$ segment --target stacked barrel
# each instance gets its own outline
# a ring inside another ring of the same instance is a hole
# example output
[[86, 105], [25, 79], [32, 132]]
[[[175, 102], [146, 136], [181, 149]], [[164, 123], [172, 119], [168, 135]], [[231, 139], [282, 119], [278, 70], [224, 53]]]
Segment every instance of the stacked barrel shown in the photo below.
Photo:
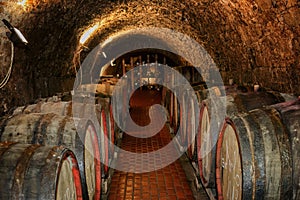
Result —
[[[187, 98], [189, 91], [182, 91], [182, 95], [177, 95], [167, 90], [164, 104], [168, 111], [171, 130], [176, 134], [179, 126], [181, 128], [180, 143], [184, 144], [188, 137], [194, 139], [186, 150], [187, 156], [195, 168], [195, 172], [204, 188], [212, 199], [300, 199], [299, 180], [299, 150], [298, 146], [300, 129], [300, 98], [261, 88], [258, 92], [251, 88], [230, 86], [206, 88], [206, 84], [192, 85], [198, 100], [199, 113], [196, 113], [195, 105], [187, 102], [191, 100]], [[183, 103], [179, 105], [180, 97]], [[224, 111], [224, 115], [217, 114]], [[198, 122], [198, 129], [195, 128]]]
[[[225, 102], [226, 117], [221, 124], [212, 124], [212, 106], [217, 110], [217, 105], [209, 99], [205, 99], [201, 103], [198, 134], [196, 139], [197, 145], [197, 161], [200, 179], [204, 187], [208, 190], [213, 191], [214, 197], [221, 199], [298, 199], [298, 172], [297, 165], [293, 164], [297, 161], [298, 150], [292, 144], [292, 140], [298, 140], [294, 132], [299, 132], [299, 126], [295, 125], [300, 123], [299, 110], [299, 100], [282, 103], [284, 99], [279, 93], [271, 92], [227, 92], [226, 96], [220, 98], [221, 102]], [[212, 129], [211, 126], [216, 126], [218, 129]], [[291, 117], [287, 116], [288, 112]], [[215, 121], [220, 122], [220, 119]]]
[[[6, 188], [1, 187], [0, 195], [4, 195], [2, 199], [63, 199], [101, 199], [102, 181], [108, 178], [109, 174], [109, 164], [114, 159], [115, 127], [109, 97], [99, 97], [94, 104], [89, 103], [79, 96], [74, 101], [62, 101], [58, 99], [47, 101], [40, 101], [37, 103], [17, 108], [12, 115], [3, 117], [0, 123], [0, 167], [1, 185], [6, 185]], [[3, 192], [5, 191], [11, 191], [11, 193]]]

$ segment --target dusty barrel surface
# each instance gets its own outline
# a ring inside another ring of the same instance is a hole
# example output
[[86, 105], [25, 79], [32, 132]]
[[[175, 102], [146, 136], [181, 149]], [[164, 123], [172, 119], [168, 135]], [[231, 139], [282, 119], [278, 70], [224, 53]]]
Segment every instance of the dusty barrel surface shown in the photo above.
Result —
[[101, 183], [101, 171], [100, 158], [101, 160], [99, 144], [100, 144], [96, 130], [93, 124], [90, 120], [80, 119], [76, 119], [69, 116], [61, 116], [51, 113], [46, 114], [38, 113], [32, 113], [28, 114], [22, 114], [13, 116], [3, 121], [1, 126], [0, 139], [2, 141], [11, 141], [26, 144], [55, 145], [62, 145], [72, 150], [75, 154], [79, 164], [83, 192], [91, 197], [93, 196], [100, 197]]
[[267, 91], [263, 91], [261, 92], [247, 92], [243, 93], [239, 92], [233, 92], [227, 93], [226, 97], [226, 107], [227, 115], [230, 116], [240, 112], [245, 112], [258, 108], [279, 103], [285, 101], [284, 97], [279, 93], [275, 92]]
[[289, 144], [289, 138], [284, 126], [276, 110], [255, 109], [248, 113], [238, 114], [230, 119], [226, 119], [221, 129], [217, 144], [216, 153], [216, 179], [218, 199], [292, 199], [292, 168], [291, 150]]
[[95, 119], [95, 115], [102, 106], [101, 104], [97, 104], [90, 102], [91, 100], [88, 102], [79, 102], [83, 100], [79, 100], [75, 98], [74, 102], [70, 101], [66, 101], [46, 102], [40, 102], [36, 104], [33, 104], [20, 107], [16, 109], [13, 113], [13, 115], [35, 113], [51, 113], [63, 116], [73, 116], [77, 118], [88, 118], [94, 120]]
[[291, 143], [292, 154], [293, 164], [293, 199], [299, 199], [300, 197], [300, 150], [299, 146], [300, 136], [300, 98], [298, 98], [298, 100], [286, 102], [274, 105], [272, 107], [279, 111], [283, 122], [289, 133], [289, 135]]
[[27, 114], [30, 113], [54, 113], [60, 115], [66, 115], [71, 116], [72, 114], [72, 102], [70, 101], [65, 101], [47, 102], [42, 102], [42, 101], [35, 104], [30, 104], [25, 106], [19, 107], [14, 110], [13, 115], [15, 115], [23, 113]]
[[62, 199], [83, 200], [80, 176], [76, 158], [72, 151], [62, 147], [58, 147], [13, 143], [0, 143], [0, 193], [0, 199]]
[[[202, 105], [200, 110], [199, 123], [199, 127], [197, 137], [197, 148], [198, 164], [200, 176], [202, 183], [207, 187], [215, 187], [215, 145], [217, 141], [219, 131], [221, 127], [222, 123], [224, 119], [222, 117], [218, 118], [223, 111], [226, 116], [234, 116], [239, 113], [247, 112], [256, 108], [260, 108], [264, 106], [275, 104], [284, 100], [279, 93], [263, 92], [247, 92], [243, 93], [234, 91], [235, 92], [231, 92], [225, 96], [220, 97], [218, 101], [214, 101], [210, 99], [203, 100]], [[212, 125], [214, 126], [214, 130], [210, 130]], [[214, 122], [212, 122], [212, 115], [213, 117]]]

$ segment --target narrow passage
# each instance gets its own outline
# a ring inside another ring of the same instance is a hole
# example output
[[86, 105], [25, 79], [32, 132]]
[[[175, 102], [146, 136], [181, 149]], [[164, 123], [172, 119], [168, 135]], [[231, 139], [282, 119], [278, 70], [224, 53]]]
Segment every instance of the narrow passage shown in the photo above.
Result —
[[[116, 170], [115, 171], [113, 176], [109, 194], [109, 200], [119, 200], [128, 199], [152, 200], [156, 199], [163, 200], [190, 200], [194, 199], [193, 195], [188, 183], [186, 175], [181, 165], [179, 159], [173, 163], [161, 169], [145, 173], [136, 173], [124, 172]], [[121, 148], [127, 151], [138, 153], [145, 153], [157, 150], [162, 148], [172, 140], [169, 128], [165, 125], [163, 129], [153, 137], [147, 138], [142, 138], [134, 137], [125, 133], [122, 140]], [[147, 125], [150, 121], [148, 114], [149, 107], [154, 104], [161, 102], [161, 93], [154, 90], [148, 90], [144, 91], [136, 91], [130, 101], [131, 109], [131, 118], [139, 125]], [[142, 161], [137, 158], [131, 160], [126, 158], [120, 153], [116, 162], [118, 166], [126, 165], [133, 166], [135, 164], [145, 167], [154, 163], [137, 163]], [[167, 158], [161, 157], [157, 157], [155, 160], [149, 161], [158, 164], [163, 162]], [[173, 156], [172, 151], [169, 156]]]

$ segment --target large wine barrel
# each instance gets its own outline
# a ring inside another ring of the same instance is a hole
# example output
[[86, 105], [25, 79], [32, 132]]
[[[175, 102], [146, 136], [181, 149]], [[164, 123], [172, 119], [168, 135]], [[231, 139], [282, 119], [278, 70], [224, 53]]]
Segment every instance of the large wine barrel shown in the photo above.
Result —
[[238, 114], [232, 117], [226, 119], [221, 129], [217, 144], [216, 159], [216, 179], [218, 199], [284, 199], [292, 199], [292, 164], [290, 143], [287, 131], [282, 123], [278, 112], [274, 109], [269, 110], [257, 109], [248, 113]]
[[114, 113], [113, 117], [114, 117], [115, 124], [115, 128], [116, 132], [122, 132], [122, 129], [121, 129], [123, 121], [123, 117], [124, 113], [122, 109], [122, 105], [124, 96], [124, 90], [120, 85], [116, 85], [115, 89], [113, 93], [113, 94], [116, 98], [115, 97], [116, 102], [111, 99], [110, 105], [112, 106], [112, 109]]
[[[183, 103], [187, 105], [187, 118], [185, 122], [187, 123], [185, 130], [185, 134], [187, 139], [190, 143], [187, 150], [187, 154], [188, 158], [192, 161], [195, 161], [197, 156], [196, 152], [197, 148], [196, 147], [197, 143], [196, 139], [197, 131], [196, 124], [199, 125], [199, 111], [202, 100], [204, 100], [210, 92], [212, 92], [219, 95], [220, 91], [217, 87], [215, 87], [208, 89], [207, 90], [206, 85], [202, 84], [197, 85], [193, 86], [193, 91], [191, 92], [194, 92], [197, 98], [197, 103], [193, 102], [193, 99], [188, 98], [190, 99], [186, 100], [190, 102], [186, 103]], [[191, 96], [188, 92], [186, 96]]]
[[62, 147], [43, 146], [37, 145], [13, 143], [0, 143], [0, 199], [10, 200], [19, 199], [64, 199], [83, 200], [80, 175], [76, 158], [72, 151]]
[[115, 145], [115, 140], [116, 134], [115, 127], [115, 123], [113, 115], [112, 105], [110, 103], [109, 106], [109, 112], [108, 116], [109, 120], [108, 119], [109, 123], [109, 131], [110, 145], [109, 149], [110, 151], [110, 155], [111, 161], [113, 160], [115, 151], [114, 147]]
[[177, 97], [173, 94], [175, 93], [171, 93], [170, 113], [171, 116], [170, 121], [171, 123], [170, 124], [174, 131], [174, 133], [176, 133], [178, 129], [177, 130], [177, 125], [179, 121], [178, 112], [176, 111], [180, 109], [179, 108]]
[[[110, 100], [106, 99], [106, 104], [105, 105], [113, 104], [112, 105], [112, 107], [113, 109], [116, 127], [120, 133], [121, 131], [122, 133], [122, 127], [125, 127], [126, 123], [125, 124], [127, 116], [126, 115], [126, 107], [127, 109], [130, 105], [129, 88], [130, 87], [128, 82], [124, 80], [120, 80], [116, 86], [113, 92], [113, 96]], [[101, 99], [101, 100], [105, 100], [105, 99]]]
[[173, 93], [172, 97], [173, 111], [173, 124], [172, 122], [174, 131], [175, 135], [179, 129], [180, 125], [180, 122], [182, 121], [181, 117], [182, 118], [181, 112], [183, 109], [181, 105], [180, 104], [179, 99], [180, 97], [182, 100], [182, 95], [180, 95], [182, 91], [181, 92], [179, 88], [179, 92], [176, 94]]
[[166, 88], [163, 88], [162, 103], [165, 107], [168, 112], [168, 120], [171, 127], [173, 126], [173, 112], [172, 97], [173, 93], [171, 92], [172, 91]]
[[299, 146], [300, 136], [300, 98], [299, 96], [298, 100], [281, 103], [271, 106], [274, 108], [279, 111], [283, 122], [289, 132], [289, 137], [290, 137], [292, 153], [293, 165], [293, 199], [300, 199], [300, 150]]
[[[220, 101], [214, 102], [209, 99], [203, 101], [200, 111], [199, 122], [199, 127], [197, 137], [197, 150], [198, 164], [199, 172], [201, 180], [205, 187], [215, 187], [215, 145], [217, 141], [218, 136], [218, 132], [222, 123], [223, 119], [218, 117], [219, 115], [215, 113], [212, 113], [212, 110], [220, 112], [226, 112], [227, 117], [233, 116], [238, 113], [245, 112], [268, 105], [276, 104], [285, 100], [281, 97], [280, 93], [270, 92], [246, 92], [244, 93], [235, 91], [223, 97], [220, 97]], [[214, 117], [214, 130], [211, 130], [211, 120], [213, 114]], [[226, 102], [225, 106], [219, 105], [220, 103], [224, 103]], [[221, 110], [222, 106], [226, 108], [226, 110]]]
[[102, 155], [104, 159], [103, 161], [104, 167], [104, 171], [103, 175], [105, 176], [109, 174], [108, 173], [109, 167], [108, 169], [109, 163], [109, 134], [108, 127], [107, 114], [106, 109], [102, 109], [101, 112], [101, 127], [102, 127], [101, 131], [100, 138], [102, 142], [104, 149], [102, 147], [101, 155]]
[[46, 114], [36, 113], [32, 113], [28, 114], [22, 114], [13, 116], [5, 120], [1, 125], [0, 140], [3, 141], [8, 141], [19, 142], [25, 144], [56, 145], [63, 145], [72, 150], [75, 154], [79, 164], [83, 190], [84, 194], [88, 194], [91, 199], [96, 198], [100, 198], [101, 184], [101, 174], [100, 155], [99, 140], [93, 124], [90, 120], [81, 119], [77, 119], [67, 116], [61, 116], [51, 113]]
[[192, 99], [188, 107], [187, 114], [187, 119], [189, 122], [186, 127], [187, 137], [188, 137], [187, 140], [190, 141], [188, 145], [189, 145], [188, 147], [187, 154], [190, 160], [192, 161], [196, 160], [195, 159], [196, 152], [195, 154], [196, 149], [195, 147], [196, 143], [195, 141], [196, 135], [196, 130], [197, 132], [196, 126], [197, 122], [198, 124], [199, 106], [197, 110], [197, 108], [198, 104], [195, 104]]

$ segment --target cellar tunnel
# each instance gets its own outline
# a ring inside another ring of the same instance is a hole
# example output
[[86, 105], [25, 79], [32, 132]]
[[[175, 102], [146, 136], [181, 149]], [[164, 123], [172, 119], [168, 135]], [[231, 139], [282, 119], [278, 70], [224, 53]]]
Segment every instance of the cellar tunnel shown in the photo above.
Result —
[[[300, 136], [300, 86], [300, 2], [296, 0], [244, 0], [240, 1], [228, 0], [142, 0], [68, 0], [12, 0], [0, 2], [0, 18], [5, 20], [0, 22], [0, 80], [0, 175], [4, 177], [1, 182], [0, 199], [32, 198], [43, 199], [63, 198], [72, 199], [279, 199], [300, 199], [299, 179], [300, 153], [297, 146]], [[41, 176], [33, 179], [35, 173], [44, 175], [55, 188], [48, 186], [42, 191], [38, 185], [46, 184]], [[138, 155], [150, 155], [156, 151], [160, 153], [147, 159]], [[28, 43], [24, 42], [14, 27], [19, 30]], [[132, 131], [126, 128], [133, 126], [131, 120], [138, 126]], [[36, 160], [46, 163], [42, 168]], [[159, 151], [167, 146], [171, 148], [163, 152]], [[153, 136], [151, 130], [159, 130]], [[6, 19], [14, 28], [7, 25]], [[137, 154], [126, 154], [126, 151]], [[4, 181], [10, 183], [4, 186]]]
[[[4, 95], [2, 109], [7, 110], [14, 104], [19, 105], [32, 101], [38, 97], [44, 97], [72, 89], [75, 73], [79, 68], [79, 64], [94, 47], [105, 40], [121, 31], [142, 27], [160, 27], [173, 29], [194, 39], [203, 46], [216, 63], [225, 82], [232, 78], [240, 85], [244, 85], [257, 83], [281, 92], [286, 92], [299, 94], [299, 64], [299, 7], [298, 1], [278, 1], [274, 2], [256, 1], [251, 2], [247, 1], [238, 2], [230, 1], [185, 1], [181, 2], [173, 1], [104, 1], [98, 2], [88, 1], [84, 3], [60, 1], [53, 0], [41, 2], [33, 0], [19, 2], [17, 1], [1, 2], [1, 17], [6, 19], [23, 32], [29, 43], [30, 50], [16, 49], [16, 54], [14, 62], [13, 78], [3, 90]], [[7, 30], [4, 24], [1, 28], [2, 47], [0, 52], [3, 65], [2, 77], [4, 77], [10, 63], [10, 43], [5, 34]], [[91, 37], [87, 39], [81, 48], [80, 39], [84, 32], [95, 25], [99, 26]], [[17, 92], [22, 91], [22, 98], [18, 98]], [[8, 98], [6, 94], [11, 94]]]

